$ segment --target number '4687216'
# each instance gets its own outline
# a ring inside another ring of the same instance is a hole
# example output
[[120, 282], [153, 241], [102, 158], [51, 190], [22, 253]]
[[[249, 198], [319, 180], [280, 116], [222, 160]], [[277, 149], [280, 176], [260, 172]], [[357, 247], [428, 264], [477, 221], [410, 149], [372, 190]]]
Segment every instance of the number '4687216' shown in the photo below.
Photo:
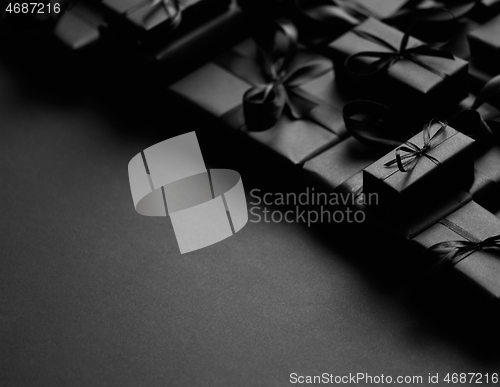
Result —
[[5, 10], [6, 12], [11, 13], [20, 14], [18, 13], [29, 14], [57, 13], [60, 13], [61, 9], [60, 3], [30, 3], [25, 2], [21, 3], [8, 3], [8, 4]]

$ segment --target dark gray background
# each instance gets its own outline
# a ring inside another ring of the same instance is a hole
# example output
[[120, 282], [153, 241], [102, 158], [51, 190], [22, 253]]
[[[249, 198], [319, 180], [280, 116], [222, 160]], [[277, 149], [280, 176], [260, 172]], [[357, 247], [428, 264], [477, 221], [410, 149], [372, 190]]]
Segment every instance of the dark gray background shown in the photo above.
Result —
[[167, 102], [163, 88], [137, 69], [117, 71], [100, 56], [75, 57], [61, 51], [38, 48], [34, 45], [0, 54], [0, 386], [247, 386], [288, 385], [290, 372], [312, 376], [327, 372], [337, 375], [364, 372], [374, 375], [423, 375], [453, 372], [499, 372], [498, 306], [482, 300], [460, 280], [446, 274], [431, 285], [420, 280], [425, 269], [404, 250], [398, 251], [390, 237], [378, 239], [362, 229], [319, 227], [311, 229], [299, 224], [250, 223], [233, 237], [202, 250], [180, 256], [169, 219], [144, 217], [134, 211], [127, 175], [127, 163], [138, 152], [177, 133], [196, 130], [209, 167], [224, 167], [240, 171], [246, 189], [287, 189], [283, 181], [297, 179], [300, 174], [291, 168], [278, 174], [281, 165], [267, 160], [265, 152], [240, 152], [243, 142], [225, 140], [226, 133], [187, 117]]

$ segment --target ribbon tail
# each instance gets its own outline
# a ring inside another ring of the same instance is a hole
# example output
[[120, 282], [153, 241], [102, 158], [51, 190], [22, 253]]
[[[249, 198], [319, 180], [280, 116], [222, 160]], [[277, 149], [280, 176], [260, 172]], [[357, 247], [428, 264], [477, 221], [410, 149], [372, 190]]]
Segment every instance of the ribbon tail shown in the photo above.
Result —
[[284, 78], [283, 83], [288, 87], [297, 87], [303, 84], [321, 76], [322, 75], [331, 70], [331, 65], [320, 61], [318, 61], [299, 66], [289, 71]]
[[408, 130], [406, 125], [398, 125], [398, 118], [394, 112], [384, 105], [372, 101], [362, 100], [354, 100], [346, 104], [343, 109], [343, 117], [347, 131], [360, 142], [372, 147], [390, 150], [398, 147], [409, 138], [412, 137], [412, 133]]
[[308, 115], [317, 105], [317, 104], [302, 97], [292, 92], [286, 92], [286, 104], [288, 107], [293, 118], [296, 119], [300, 119]]
[[158, 12], [165, 12], [168, 17], [171, 29], [178, 26], [181, 20], [181, 10], [177, 0], [161, 0], [157, 1], [153, 0], [151, 7], [145, 15], [144, 15], [142, 20], [145, 25], [152, 19], [156, 16]]
[[429, 155], [424, 153], [423, 156], [424, 156], [433, 162], [435, 165], [439, 165], [440, 163], [438, 159], [433, 156]]

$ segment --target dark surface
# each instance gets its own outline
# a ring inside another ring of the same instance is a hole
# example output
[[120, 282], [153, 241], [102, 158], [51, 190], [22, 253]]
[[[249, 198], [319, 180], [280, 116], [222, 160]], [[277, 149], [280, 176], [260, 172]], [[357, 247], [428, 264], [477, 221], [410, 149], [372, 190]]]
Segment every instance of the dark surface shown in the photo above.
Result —
[[144, 217], [134, 211], [127, 174], [128, 161], [141, 150], [176, 134], [196, 130], [209, 167], [219, 166], [240, 171], [246, 189], [287, 189], [283, 184], [298, 177], [297, 171], [281, 172], [280, 165], [232, 138], [206, 122], [196, 124], [196, 117], [178, 118], [184, 112], [173, 108], [156, 85], [145, 76], [134, 80], [125, 74], [109, 75], [101, 65], [78, 66], [55, 49], [47, 58], [36, 57], [36, 62], [4, 53], [0, 58], [0, 386], [247, 386], [287, 385], [293, 372], [303, 375], [366, 373], [373, 375], [426, 375], [440, 373], [441, 382], [447, 372], [499, 372], [498, 305], [482, 300], [458, 279], [446, 274], [430, 283], [421, 281], [423, 268], [389, 238], [376, 242], [364, 229], [319, 227], [311, 228], [298, 224], [250, 223], [235, 236], [207, 248], [180, 256], [169, 219]]

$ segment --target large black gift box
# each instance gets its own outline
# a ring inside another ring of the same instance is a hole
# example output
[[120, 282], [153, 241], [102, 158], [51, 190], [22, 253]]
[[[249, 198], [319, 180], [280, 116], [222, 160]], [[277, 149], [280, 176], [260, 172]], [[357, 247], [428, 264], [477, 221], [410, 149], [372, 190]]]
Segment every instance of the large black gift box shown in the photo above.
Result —
[[326, 57], [300, 50], [293, 60], [297, 63], [315, 62], [325, 70], [322, 74], [295, 88], [291, 92], [308, 101], [313, 107], [305, 116], [299, 119], [292, 117], [286, 109], [276, 123], [267, 130], [253, 131], [248, 128], [243, 107], [243, 96], [253, 87], [267, 83], [256, 55], [256, 44], [251, 40], [246, 40], [229, 51], [222, 54], [171, 86], [170, 90], [187, 100], [231, 128], [245, 134], [273, 150], [295, 164], [302, 164], [340, 141], [347, 136], [341, 112], [343, 101], [339, 100], [332, 91], [334, 87], [332, 64]]
[[[445, 108], [456, 104], [468, 95], [467, 83], [468, 71], [468, 63], [460, 58], [453, 59], [417, 54], [412, 54], [412, 60], [397, 58], [404, 37], [404, 33], [377, 20], [370, 18], [328, 45], [328, 51], [335, 64], [336, 77], [337, 83], [343, 92], [353, 97], [364, 98], [384, 103], [399, 111], [410, 115], [412, 119], [416, 117], [425, 120], [432, 118], [436, 113]], [[380, 61], [376, 54], [393, 55], [392, 63], [377, 70], [369, 66]], [[410, 49], [423, 45], [424, 43], [410, 36], [405, 49]]]

